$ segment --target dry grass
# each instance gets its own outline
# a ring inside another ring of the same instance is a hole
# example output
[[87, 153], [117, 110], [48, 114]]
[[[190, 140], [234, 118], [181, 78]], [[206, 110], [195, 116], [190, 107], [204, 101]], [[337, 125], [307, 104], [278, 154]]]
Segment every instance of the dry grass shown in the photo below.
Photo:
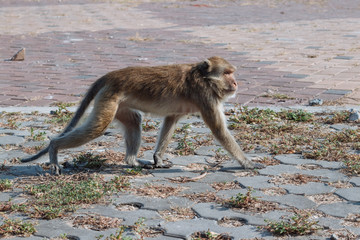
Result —
[[276, 176], [269, 180], [268, 182], [277, 185], [288, 185], [286, 184], [299, 185], [306, 184], [310, 182], [320, 182], [320, 177], [313, 176], [301, 174], [297, 173], [298, 174], [290, 174], [284, 173], [279, 176]]
[[184, 187], [175, 187], [163, 185], [158, 185], [148, 184], [140, 188], [133, 188], [131, 191], [138, 195], [151, 197], [160, 198], [166, 198], [172, 196], [179, 195], [177, 194], [185, 189]]
[[239, 184], [235, 182], [218, 182], [216, 183], [212, 183], [211, 186], [217, 191], [224, 190], [239, 189], [241, 188]]
[[182, 220], [191, 219], [192, 219], [196, 216], [193, 210], [190, 208], [188, 208], [174, 207], [169, 210], [159, 211], [159, 213], [162, 217], [164, 219], [169, 222], [174, 222]]
[[122, 219], [114, 218], [107, 217], [98, 215], [89, 215], [85, 216], [78, 216], [73, 219], [73, 225], [76, 227], [80, 227], [97, 231], [101, 231], [112, 228], [116, 228], [120, 226], [123, 221]]

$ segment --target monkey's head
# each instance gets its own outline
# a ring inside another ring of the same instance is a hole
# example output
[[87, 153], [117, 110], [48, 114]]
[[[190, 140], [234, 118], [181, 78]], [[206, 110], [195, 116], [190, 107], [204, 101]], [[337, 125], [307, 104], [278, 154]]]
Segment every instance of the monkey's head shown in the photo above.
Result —
[[205, 60], [198, 65], [200, 69], [202, 75], [205, 81], [207, 81], [211, 87], [219, 97], [223, 99], [234, 95], [237, 89], [238, 85], [235, 78], [234, 73], [237, 68], [224, 59], [220, 57], [215, 56]]

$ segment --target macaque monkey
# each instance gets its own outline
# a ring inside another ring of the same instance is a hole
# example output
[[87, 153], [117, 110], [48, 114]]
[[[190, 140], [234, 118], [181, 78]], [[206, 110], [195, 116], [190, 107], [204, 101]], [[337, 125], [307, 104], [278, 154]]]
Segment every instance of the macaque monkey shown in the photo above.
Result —
[[[136, 159], [141, 141], [141, 115], [139, 111], [165, 116], [154, 153], [154, 168], [166, 167], [163, 162], [163, 155], [175, 129], [175, 125], [182, 116], [199, 111], [206, 124], [223, 147], [239, 162], [241, 166], [248, 169], [261, 168], [261, 164], [254, 163], [247, 159], [237, 143], [228, 130], [223, 112], [222, 102], [235, 93], [238, 87], [234, 75], [236, 68], [224, 59], [219, 57], [212, 57], [201, 62], [193, 64], [180, 64], [164, 66], [146, 67], [129, 67], [108, 73], [94, 82], [86, 94], [70, 123], [60, 135], [52, 139], [47, 147], [34, 156], [20, 160], [24, 162], [32, 161], [49, 152], [50, 162], [53, 173], [60, 174], [60, 169], [57, 157], [58, 151], [62, 149], [78, 147], [102, 135], [114, 118], [123, 124], [125, 131], [124, 135], [126, 146], [126, 153], [125, 162], [131, 166], [137, 166], [141, 165]], [[78, 127], [76, 125], [93, 99], [94, 107], [85, 123]]]

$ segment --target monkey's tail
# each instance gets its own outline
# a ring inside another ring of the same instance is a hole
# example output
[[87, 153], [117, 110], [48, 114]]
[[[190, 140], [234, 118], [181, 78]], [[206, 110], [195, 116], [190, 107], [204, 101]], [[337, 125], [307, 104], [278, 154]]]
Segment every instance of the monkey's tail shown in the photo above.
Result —
[[88, 91], [84, 97], [81, 103], [70, 122], [66, 127], [64, 130], [60, 135], [61, 136], [70, 131], [75, 127], [86, 110], [91, 102], [95, 97], [99, 91], [103, 88], [106, 82], [107, 78], [108, 77], [103, 76], [92, 84]]
[[[86, 94], [76, 112], [74, 116], [70, 122], [64, 130], [58, 137], [62, 136], [66, 133], [72, 130], [77, 124], [84, 113], [91, 102], [102, 88], [105, 84], [107, 78], [105, 77], [101, 77], [101, 78], [94, 82]], [[35, 155], [30, 157], [21, 159], [20, 161], [23, 162], [28, 162], [33, 161], [48, 153], [50, 146], [49, 144], [48, 146], [39, 152]]]
[[50, 148], [49, 144], [48, 146], [39, 152], [37, 154], [30, 157], [21, 159], [20, 161], [25, 163], [26, 162], [34, 161], [35, 160], [39, 158], [45, 154], [49, 151], [49, 146]]

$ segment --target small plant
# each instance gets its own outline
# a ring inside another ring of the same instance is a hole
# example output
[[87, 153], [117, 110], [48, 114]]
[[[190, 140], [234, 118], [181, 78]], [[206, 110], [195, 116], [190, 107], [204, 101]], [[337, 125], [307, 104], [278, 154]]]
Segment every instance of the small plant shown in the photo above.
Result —
[[179, 132], [184, 134], [184, 136], [183, 137], [179, 139], [177, 148], [176, 149], [178, 154], [180, 155], [184, 155], [193, 154], [195, 150], [195, 148], [193, 143], [190, 139], [189, 141], [189, 134], [191, 131], [191, 124], [185, 124], [181, 129], [176, 132]]
[[15, 236], [25, 236], [27, 237], [31, 235], [36, 232], [36, 230], [33, 223], [19, 220], [16, 220], [6, 219], [0, 227], [0, 237]]
[[360, 173], [360, 155], [356, 154], [347, 154], [347, 156], [345, 160], [344, 159], [344, 163], [347, 167], [347, 171], [350, 173], [355, 175], [359, 175]]
[[106, 159], [99, 155], [94, 155], [93, 153], [87, 152], [88, 153], [83, 153], [74, 158], [73, 160], [75, 167], [83, 167], [93, 169], [100, 169], [104, 164], [107, 159]]
[[246, 194], [238, 193], [235, 197], [231, 197], [228, 203], [231, 207], [242, 208], [248, 208], [252, 203], [257, 201], [258, 200], [256, 197], [252, 196], [252, 194], [254, 191], [253, 189], [249, 187], [247, 192]]
[[66, 213], [75, 211], [78, 205], [85, 204], [92, 204], [102, 202], [105, 196], [110, 194], [114, 189], [113, 183], [104, 182], [98, 177], [94, 177], [85, 180], [69, 181], [58, 180], [34, 186], [26, 186], [26, 189], [30, 195], [34, 195], [34, 199], [29, 203], [35, 210], [30, 214], [34, 217], [46, 219], [52, 219], [65, 216]]
[[329, 116], [325, 118], [325, 123], [328, 124], [332, 124], [345, 122], [349, 119], [350, 113], [349, 111], [338, 111], [333, 113]]
[[131, 37], [128, 39], [129, 41], [140, 42], [148, 41], [152, 41], [152, 38], [144, 37], [140, 36], [140, 35], [137, 31], [135, 35], [136, 36]]
[[32, 140], [35, 141], [44, 141], [46, 137], [46, 132], [44, 131], [36, 133], [35, 132], [33, 128], [31, 126], [30, 131], [30, 135]]
[[290, 120], [298, 122], [306, 122], [312, 119], [313, 115], [312, 113], [308, 113], [302, 110], [303, 109], [299, 109], [295, 111], [290, 110], [288, 111], [284, 111], [279, 114], [282, 115], [288, 120]]
[[283, 100], [287, 99], [291, 100], [294, 99], [294, 98], [287, 95], [285, 94], [276, 93], [272, 94], [265, 94], [261, 96], [264, 97], [276, 99]]
[[143, 168], [141, 166], [137, 166], [132, 168], [126, 169], [124, 170], [126, 174], [131, 175], [135, 175], [133, 176], [137, 175], [141, 175], [142, 173]]
[[121, 176], [116, 176], [111, 180], [110, 180], [108, 184], [111, 190], [112, 189], [114, 191], [123, 191], [128, 188], [130, 187], [129, 179], [127, 177]]
[[272, 121], [276, 118], [277, 118], [277, 113], [274, 111], [270, 109], [261, 109], [255, 108], [249, 109], [248, 107], [244, 106], [245, 107], [240, 107], [239, 112], [240, 110], [239, 114], [235, 115], [234, 116], [230, 118], [230, 120], [236, 122], [234, 123], [238, 123], [245, 122], [246, 124], [259, 123], [263, 123], [267, 122]]
[[13, 184], [13, 182], [7, 179], [1, 179], [0, 182], [0, 191], [4, 191], [12, 188]]
[[309, 220], [310, 214], [295, 214], [295, 215], [289, 218], [290, 219], [283, 220], [276, 222], [275, 221], [265, 220], [267, 222], [267, 226], [263, 227], [272, 233], [276, 235], [306, 235], [311, 234], [320, 228], [317, 221], [313, 221]]
[[19, 121], [15, 118], [11, 118], [11, 117], [6, 121], [8, 121], [7, 126], [8, 127], [11, 129], [17, 129], [20, 125], [21, 124], [17, 122]]
[[[121, 226], [116, 232], [115, 234], [109, 234], [111, 235], [107, 237], [103, 240], [132, 240], [132, 238], [130, 237], [124, 237], [122, 236], [123, 234], [128, 228], [127, 226]], [[95, 238], [98, 240], [100, 240], [105, 236], [101, 235]]]
[[64, 124], [66, 123], [72, 118], [73, 114], [73, 113], [68, 110], [66, 104], [59, 104], [58, 107], [58, 109], [54, 111], [51, 111], [51, 115], [53, 116], [52, 122], [54, 122], [60, 124]]
[[207, 231], [201, 232], [197, 232], [193, 234], [191, 239], [194, 240], [231, 240], [232, 238], [227, 234], [226, 233], [220, 234], [214, 233], [209, 230]]

